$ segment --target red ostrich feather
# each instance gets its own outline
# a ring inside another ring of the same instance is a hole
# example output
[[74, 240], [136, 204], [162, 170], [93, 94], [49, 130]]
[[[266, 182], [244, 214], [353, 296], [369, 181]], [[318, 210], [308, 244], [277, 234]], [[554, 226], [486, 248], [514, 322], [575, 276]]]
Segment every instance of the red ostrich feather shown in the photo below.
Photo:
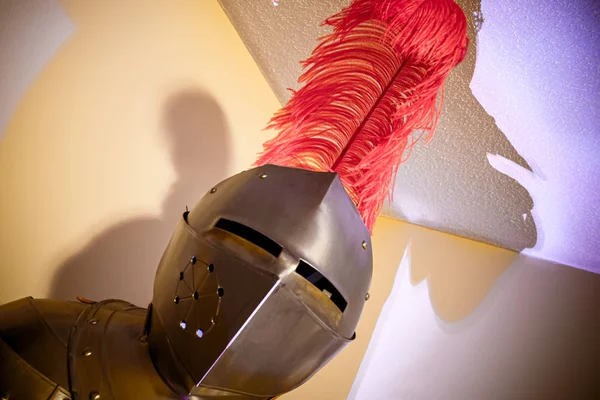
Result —
[[323, 22], [333, 28], [333, 32], [323, 38], [310, 57], [303, 62], [304, 71], [299, 80], [303, 85], [274, 116], [267, 127], [279, 131], [278, 135], [264, 144], [264, 150], [255, 165], [273, 164], [322, 171], [336, 172], [360, 212], [367, 227], [371, 230], [391, 187], [399, 165], [408, 158], [412, 146], [424, 135], [428, 141], [435, 129], [443, 100], [443, 84], [451, 69], [463, 60], [468, 42], [466, 35], [466, 19], [460, 7], [450, 0], [355, 0], [351, 5]]

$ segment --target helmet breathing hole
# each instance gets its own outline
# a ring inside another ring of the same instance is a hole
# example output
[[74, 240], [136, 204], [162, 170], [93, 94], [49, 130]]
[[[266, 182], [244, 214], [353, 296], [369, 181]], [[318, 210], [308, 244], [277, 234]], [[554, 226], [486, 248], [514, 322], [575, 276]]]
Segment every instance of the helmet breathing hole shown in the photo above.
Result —
[[221, 287], [219, 287], [217, 291], [219, 297], [223, 297], [224, 293], [224, 289]]

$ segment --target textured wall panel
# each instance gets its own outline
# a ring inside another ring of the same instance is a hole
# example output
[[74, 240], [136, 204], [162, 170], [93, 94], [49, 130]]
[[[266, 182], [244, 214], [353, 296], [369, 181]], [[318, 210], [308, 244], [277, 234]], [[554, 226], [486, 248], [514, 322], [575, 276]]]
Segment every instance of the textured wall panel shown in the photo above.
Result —
[[[396, 183], [394, 202], [386, 207], [384, 213], [389, 216], [519, 251], [530, 248], [530, 254], [591, 270], [600, 270], [600, 245], [597, 238], [600, 233], [600, 215], [592, 205], [599, 196], [588, 188], [600, 177], [598, 161], [592, 156], [597, 149], [598, 106], [596, 98], [600, 84], [597, 57], [600, 39], [597, 1], [569, 2], [556, 0], [541, 4], [535, 2], [459, 0], [469, 22], [470, 49], [466, 59], [449, 77], [446, 84], [446, 101], [435, 137], [429, 144], [417, 146], [408, 162], [400, 168]], [[349, 3], [345, 0], [219, 0], [282, 103], [290, 97], [285, 88], [297, 88], [296, 80], [301, 71], [299, 61], [307, 57], [317, 42], [318, 37], [328, 31], [319, 23]], [[569, 159], [561, 159], [569, 147], [562, 142], [573, 126], [577, 128], [584, 143], [579, 153], [568, 152]], [[555, 166], [557, 162], [576, 164], [586, 159], [583, 182]], [[563, 240], [565, 230], [579, 231], [579, 225], [585, 226], [581, 240]], [[517, 73], [522, 66], [538, 72], [537, 80], [532, 82]], [[502, 88], [513, 95], [502, 104], [496, 102], [493, 93]], [[547, 146], [554, 148], [554, 164], [539, 164], [536, 159], [548, 160]], [[585, 84], [572, 82], [569, 72], [588, 77]], [[556, 66], [563, 63], [563, 84], [557, 86]], [[497, 122], [496, 115], [504, 117], [506, 132]], [[563, 110], [562, 118], [556, 122], [557, 107]], [[515, 104], [528, 112], [515, 114]], [[482, 103], [494, 105], [494, 115]], [[566, 46], [571, 54], [556, 50]], [[562, 197], [560, 210], [556, 204], [557, 197]], [[569, 215], [558, 219], [558, 214], [566, 211]], [[544, 184], [532, 188], [531, 181]], [[571, 194], [564, 186], [577, 189]], [[583, 206], [575, 209], [573, 201]], [[539, 109], [545, 103], [552, 106]]]

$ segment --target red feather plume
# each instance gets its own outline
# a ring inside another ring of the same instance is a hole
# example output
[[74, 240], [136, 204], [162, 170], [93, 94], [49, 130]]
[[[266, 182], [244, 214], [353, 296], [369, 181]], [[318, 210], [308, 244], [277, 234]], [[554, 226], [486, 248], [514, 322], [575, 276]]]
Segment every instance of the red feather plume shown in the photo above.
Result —
[[399, 165], [406, 160], [414, 143], [424, 135], [429, 138], [435, 129], [443, 100], [443, 83], [452, 68], [461, 62], [465, 55], [468, 42], [466, 35], [466, 19], [460, 7], [451, 0], [355, 0], [350, 6], [323, 22], [333, 28], [333, 32], [323, 38], [312, 54], [303, 64], [305, 70], [298, 81], [304, 85], [272, 119], [267, 127], [278, 130], [280, 134], [263, 144], [264, 150], [255, 165], [271, 164], [338, 173], [343, 184], [362, 216], [367, 227], [371, 229], [388, 195]]

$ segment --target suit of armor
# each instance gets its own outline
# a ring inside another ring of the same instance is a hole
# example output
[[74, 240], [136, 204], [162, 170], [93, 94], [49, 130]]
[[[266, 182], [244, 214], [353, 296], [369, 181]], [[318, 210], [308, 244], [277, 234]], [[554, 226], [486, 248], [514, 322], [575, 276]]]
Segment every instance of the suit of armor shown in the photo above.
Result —
[[336, 174], [266, 165], [237, 174], [213, 187], [190, 212], [184, 213], [160, 261], [155, 278], [152, 302], [146, 310], [120, 300], [69, 302], [26, 298], [0, 306], [0, 398], [5, 399], [234, 399], [272, 399], [301, 385], [355, 338], [354, 331], [363, 308], [372, 275], [372, 257], [369, 232]]

